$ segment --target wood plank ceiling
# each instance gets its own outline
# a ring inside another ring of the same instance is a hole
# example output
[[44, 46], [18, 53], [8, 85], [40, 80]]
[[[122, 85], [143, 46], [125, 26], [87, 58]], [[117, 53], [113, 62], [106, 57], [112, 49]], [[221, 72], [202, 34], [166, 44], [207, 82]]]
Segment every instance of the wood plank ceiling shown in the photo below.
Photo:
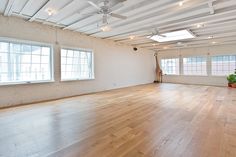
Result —
[[[87, 0], [0, 0], [0, 13], [6, 16], [17, 16], [29, 21], [36, 21], [45, 24], [56, 26], [65, 29], [79, 32], [96, 37], [113, 40], [117, 42], [153, 50], [172, 49], [183, 47], [191, 47], [206, 46], [216, 44], [227, 44], [236, 43], [236, 0], [127, 0], [122, 2], [123, 6], [119, 7], [115, 7], [118, 5], [117, 0], [110, 0], [111, 7], [115, 8], [114, 12], [128, 17], [127, 19], [123, 20], [108, 16], [108, 21], [109, 25], [112, 29], [108, 32], [101, 31], [102, 17], [101, 13], [92, 15], [87, 13], [95, 12], [97, 10], [90, 5]], [[155, 42], [147, 38], [147, 36], [153, 33], [155, 29], [159, 30], [159, 33], [164, 33], [184, 29], [189, 29], [198, 37], [194, 39], [190, 39], [179, 42], [178, 41], [161, 43]], [[101, 6], [102, 4], [102, 0], [93, 0], [93, 2]], [[51, 9], [55, 11], [51, 16], [48, 14], [47, 9]]]

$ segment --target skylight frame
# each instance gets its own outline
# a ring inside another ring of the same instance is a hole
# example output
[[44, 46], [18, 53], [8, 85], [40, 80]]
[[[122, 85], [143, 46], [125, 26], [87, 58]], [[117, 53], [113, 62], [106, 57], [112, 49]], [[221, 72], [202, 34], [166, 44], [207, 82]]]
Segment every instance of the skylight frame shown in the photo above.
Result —
[[[165, 42], [176, 41], [180, 41], [189, 39], [193, 39], [197, 37], [191, 32], [191, 31], [187, 29], [182, 29], [184, 30], [180, 30], [166, 33], [160, 34], [167, 37], [163, 37], [159, 35], [150, 36], [146, 37], [148, 38], [155, 41], [160, 42]], [[179, 35], [175, 36], [177, 35], [173, 35], [176, 33], [178, 34], [179, 32]], [[182, 36], [185, 35], [184, 37]]]

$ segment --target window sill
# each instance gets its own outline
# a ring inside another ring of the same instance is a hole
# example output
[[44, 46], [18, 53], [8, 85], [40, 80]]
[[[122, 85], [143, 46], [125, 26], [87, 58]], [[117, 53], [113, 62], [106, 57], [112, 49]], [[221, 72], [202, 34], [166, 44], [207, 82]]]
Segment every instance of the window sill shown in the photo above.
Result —
[[186, 77], [207, 77], [220, 78], [225, 78], [228, 76], [221, 76], [207, 75], [162, 75], [165, 76], [173, 76]]
[[4, 86], [19, 85], [25, 85], [36, 84], [51, 83], [55, 82], [55, 80], [48, 80], [46, 81], [26, 81], [18, 82], [14, 82], [0, 83], [0, 86]]
[[67, 82], [80, 81], [90, 81], [95, 80], [95, 78], [91, 78], [89, 79], [71, 79], [61, 80], [61, 82]]
[[180, 75], [180, 76], [193, 77], [210, 77], [207, 75]]

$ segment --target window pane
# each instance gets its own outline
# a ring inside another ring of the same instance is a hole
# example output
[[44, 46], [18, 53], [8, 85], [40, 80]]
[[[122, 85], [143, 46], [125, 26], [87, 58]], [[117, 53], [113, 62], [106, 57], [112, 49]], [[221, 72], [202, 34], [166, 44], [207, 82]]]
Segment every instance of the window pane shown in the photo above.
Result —
[[229, 73], [234, 73], [234, 72], [236, 68], [236, 55], [228, 55], [224, 56], [213, 56], [212, 59], [212, 75], [219, 76], [223, 76], [231, 74]]
[[40, 55], [41, 49], [41, 47], [37, 46], [32, 46], [32, 55]]
[[9, 44], [9, 43], [4, 42], [0, 42], [0, 53], [3, 52], [8, 52]]
[[61, 52], [61, 79], [63, 80], [67, 80], [86, 79], [92, 79], [94, 75], [93, 74], [93, 67], [92, 56], [92, 52], [87, 52], [76, 50], [72, 50], [62, 49]]
[[163, 74], [175, 75], [179, 75], [179, 58], [174, 58], [170, 59], [161, 59], [161, 68], [163, 72]]
[[[0, 83], [7, 83], [35, 81], [42, 81], [51, 80], [51, 48], [47, 47], [31, 45], [29, 44], [14, 43], [8, 42], [10, 43], [2, 42], [0, 40]], [[40, 53], [42, 49], [44, 53]]]
[[187, 58], [183, 58], [183, 71], [184, 75], [207, 75], [206, 64], [207, 66], [207, 58], [205, 57], [189, 57]]
[[67, 53], [67, 50], [63, 49], [61, 49], [61, 57], [66, 57]]
[[45, 56], [49, 56], [50, 54], [50, 48], [48, 47], [42, 47], [42, 55]]

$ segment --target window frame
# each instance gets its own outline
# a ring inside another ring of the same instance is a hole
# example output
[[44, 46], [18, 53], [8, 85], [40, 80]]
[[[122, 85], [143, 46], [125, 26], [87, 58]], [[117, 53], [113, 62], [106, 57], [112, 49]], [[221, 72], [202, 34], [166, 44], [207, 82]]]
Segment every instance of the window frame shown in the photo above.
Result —
[[165, 58], [161, 58], [159, 59], [160, 67], [162, 70], [163, 71], [162, 67], [162, 60], [173, 59], [177, 59], [178, 61], [178, 66], [179, 64], [178, 69], [178, 74], [166, 74], [163, 72], [163, 74], [163, 75], [168, 76], [179, 76], [182, 74], [180, 72], [181, 66], [180, 62], [181, 58], [179, 57], [163, 57]]
[[[67, 82], [82, 81], [88, 81], [95, 80], [95, 69], [94, 71], [95, 67], [94, 57], [94, 53], [93, 49], [82, 48], [67, 46], [61, 46], [60, 49], [60, 58], [59, 56], [60, 60], [60, 82]], [[81, 51], [88, 52], [92, 54], [92, 78], [80, 79], [79, 78], [73, 79], [62, 79], [62, 74], [61, 67], [62, 69], [61, 58], [62, 56], [61, 55], [62, 49], [70, 50], [75, 51]]]
[[51, 75], [49, 80], [43, 80], [21, 81], [8, 82], [4, 83], [0, 82], [0, 86], [17, 85], [22, 85], [33, 84], [50, 83], [55, 82], [54, 73], [54, 53], [53, 44], [46, 43], [42, 42], [31, 41], [19, 39], [13, 38], [4, 37], [0, 37], [0, 42], [4, 42], [16, 44], [23, 44], [33, 46], [37, 46], [44, 47], [42, 46], [49, 47], [50, 49], [50, 67]]

